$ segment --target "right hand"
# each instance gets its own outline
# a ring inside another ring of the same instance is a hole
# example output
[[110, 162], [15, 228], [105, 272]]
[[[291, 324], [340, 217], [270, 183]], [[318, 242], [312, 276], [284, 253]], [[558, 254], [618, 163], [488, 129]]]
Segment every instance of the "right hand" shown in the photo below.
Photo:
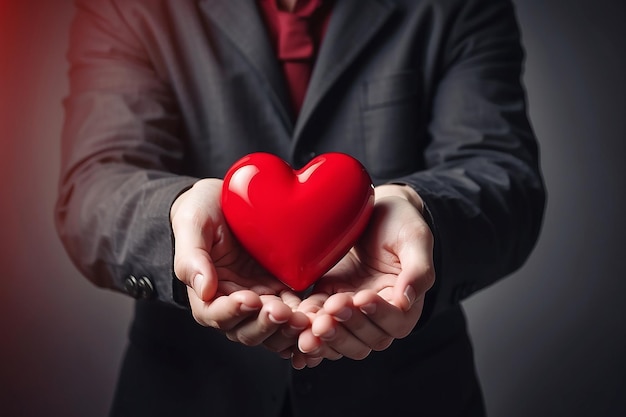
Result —
[[366, 230], [352, 250], [322, 278], [316, 284], [312, 293], [298, 308], [309, 316], [313, 325], [301, 334], [298, 341], [299, 352], [294, 352], [293, 366], [315, 366], [321, 362], [320, 358], [334, 359], [343, 356], [356, 360], [364, 359], [372, 350], [380, 351], [389, 347], [394, 340], [406, 337], [416, 325], [422, 313], [426, 291], [432, 287], [435, 278], [433, 259], [434, 238], [423, 216], [424, 205], [420, 196], [412, 189], [406, 186], [391, 184], [377, 187], [374, 211]]
[[285, 351], [296, 343], [297, 337], [293, 332], [277, 330], [300, 329], [307, 328], [311, 324], [304, 313], [296, 311], [299, 298], [284, 285], [261, 267], [238, 243], [230, 231], [223, 216], [220, 203], [222, 186], [222, 179], [202, 179], [176, 199], [171, 208], [170, 217], [175, 242], [174, 271], [178, 279], [187, 285], [191, 310], [196, 321], [202, 325], [222, 330], [229, 339], [248, 345], [263, 344], [271, 350], [279, 352]]

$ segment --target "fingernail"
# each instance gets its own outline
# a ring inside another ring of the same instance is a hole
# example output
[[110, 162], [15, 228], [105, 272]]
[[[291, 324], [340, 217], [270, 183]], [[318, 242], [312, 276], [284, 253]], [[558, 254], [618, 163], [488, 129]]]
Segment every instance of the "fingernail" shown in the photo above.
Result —
[[288, 321], [288, 319], [280, 320], [278, 319], [270, 313], [268, 315], [269, 320], [273, 323], [276, 324], [282, 324]]
[[408, 301], [409, 307], [412, 306], [413, 303], [416, 297], [415, 291], [410, 285], [405, 288], [404, 295]]
[[350, 319], [352, 315], [352, 309], [347, 307], [343, 307], [340, 311], [333, 315], [338, 321], [343, 322], [344, 322]]
[[375, 313], [376, 311], [376, 304], [372, 303], [368, 304], [367, 304], [360, 307], [360, 309], [363, 313], [367, 315], [371, 315]]

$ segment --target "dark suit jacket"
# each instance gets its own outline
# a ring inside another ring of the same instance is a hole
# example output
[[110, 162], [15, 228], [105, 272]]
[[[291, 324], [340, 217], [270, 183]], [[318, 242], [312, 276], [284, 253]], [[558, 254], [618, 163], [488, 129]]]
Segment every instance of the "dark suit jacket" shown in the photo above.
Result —
[[[513, 7], [509, 0], [337, 0], [300, 115], [295, 121], [290, 112], [286, 86], [254, 1], [234, 0], [79, 0], [69, 50], [71, 90], [66, 105], [61, 184], [56, 213], [58, 232], [77, 268], [96, 285], [150, 299], [138, 302], [125, 376], [120, 384], [126, 403], [141, 397], [139, 391], [152, 393], [145, 402], [164, 412], [170, 399], [181, 416], [185, 403], [211, 411], [238, 410], [231, 415], [268, 415], [279, 408], [285, 387], [290, 381], [296, 401], [312, 414], [329, 403], [323, 400], [345, 395], [349, 400], [332, 409], [341, 415], [394, 415], [392, 410], [417, 410], [430, 404], [444, 416], [468, 408], [468, 385], [476, 390], [471, 353], [459, 301], [519, 268], [531, 252], [540, 230], [545, 198], [535, 138], [527, 118], [525, 93], [520, 79], [524, 57]], [[424, 315], [412, 335], [362, 362], [343, 360], [303, 372], [291, 373], [287, 364], [270, 353], [233, 344], [217, 332], [196, 325], [185, 307], [184, 294], [172, 273], [172, 251], [169, 209], [173, 200], [199, 177], [222, 177], [233, 161], [255, 150], [277, 154], [298, 168], [320, 152], [339, 151], [351, 154], [365, 164], [375, 183], [404, 183], [414, 187], [426, 203], [436, 241], [436, 284], [428, 294]]]

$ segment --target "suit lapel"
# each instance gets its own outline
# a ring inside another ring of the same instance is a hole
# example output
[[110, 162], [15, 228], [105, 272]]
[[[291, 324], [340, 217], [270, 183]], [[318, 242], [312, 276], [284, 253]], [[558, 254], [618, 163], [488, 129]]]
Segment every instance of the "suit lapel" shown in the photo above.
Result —
[[294, 135], [296, 139], [292, 145], [294, 151], [298, 139], [315, 109], [333, 85], [380, 29], [392, 13], [395, 7], [386, 0], [337, 0], [333, 10], [328, 29], [321, 47], [303, 105], [296, 124]]
[[265, 82], [281, 119], [288, 132], [293, 132], [292, 150], [294, 150], [298, 139], [315, 109], [341, 75], [357, 57], [387, 20], [394, 10], [394, 5], [388, 0], [337, 0], [333, 10], [328, 29], [318, 57], [301, 111], [294, 128], [289, 109], [289, 100], [283, 74], [267, 35], [267, 31], [254, 0], [200, 0], [200, 7], [207, 16], [233, 43], [249, 61], [261, 80]]
[[247, 59], [258, 74], [260, 79], [268, 84], [271, 97], [287, 130], [291, 133], [293, 126], [289, 111], [289, 101], [284, 78], [267, 35], [267, 30], [258, 10], [255, 0], [201, 0], [200, 7], [216, 26], [220, 28]]

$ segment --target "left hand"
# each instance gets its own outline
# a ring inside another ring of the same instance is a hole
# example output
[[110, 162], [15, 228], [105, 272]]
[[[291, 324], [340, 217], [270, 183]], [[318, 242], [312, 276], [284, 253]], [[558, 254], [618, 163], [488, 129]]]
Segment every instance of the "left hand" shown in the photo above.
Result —
[[423, 201], [410, 187], [399, 185], [384, 185], [376, 188], [376, 202], [370, 223], [363, 236], [350, 252], [316, 284], [312, 295], [300, 304], [299, 310], [305, 312], [311, 319], [311, 327], [300, 334], [298, 342], [299, 351], [294, 351], [292, 362], [294, 367], [315, 366], [321, 362], [323, 358], [334, 359], [344, 356], [359, 360], [364, 358], [373, 350], [385, 350], [394, 340], [407, 336], [416, 325], [422, 313], [426, 291], [432, 287], [435, 277], [433, 258], [433, 236], [422, 215]]
[[264, 345], [270, 350], [281, 352], [295, 345], [297, 337], [283, 332], [285, 328], [305, 328], [310, 322], [303, 313], [295, 311], [299, 298], [291, 293], [287, 287], [264, 270], [238, 243], [230, 231], [222, 213], [220, 202], [223, 183], [221, 179], [207, 178], [198, 181], [175, 200], [170, 211], [170, 218], [175, 241], [174, 270], [178, 279], [186, 285], [192, 315], [199, 324], [221, 330], [229, 339], [247, 345]]

